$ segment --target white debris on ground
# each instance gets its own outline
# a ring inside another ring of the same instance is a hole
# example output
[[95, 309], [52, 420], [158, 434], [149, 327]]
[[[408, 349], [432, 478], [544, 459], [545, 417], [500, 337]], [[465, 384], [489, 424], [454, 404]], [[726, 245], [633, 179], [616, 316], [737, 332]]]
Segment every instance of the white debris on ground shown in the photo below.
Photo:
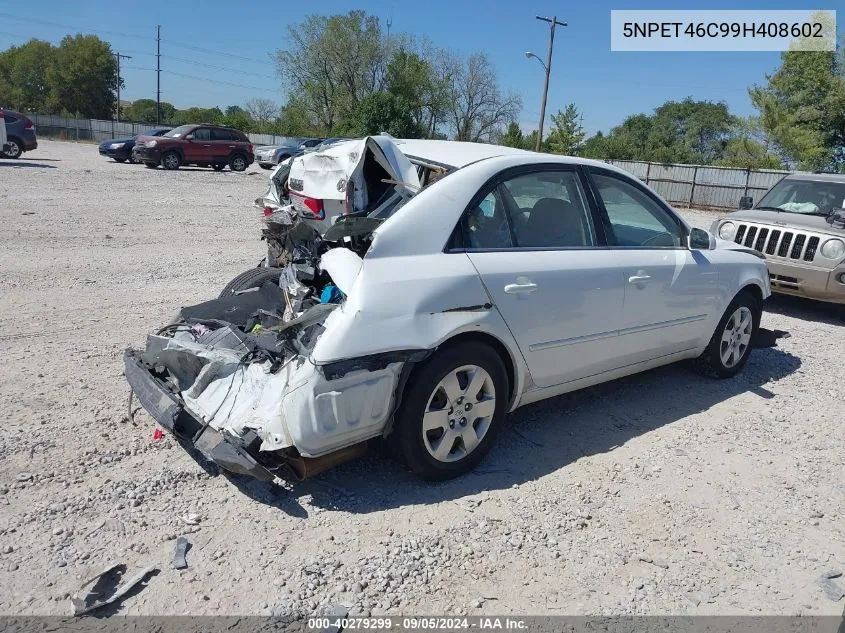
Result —
[[[775, 348], [755, 351], [745, 371], [733, 381], [703, 380], [679, 364], [520, 409], [511, 418], [486, 461], [471, 475], [441, 485], [419, 482], [379, 450], [305, 484], [284, 488], [208, 475], [169, 437], [153, 440], [154, 424], [142, 410], [129, 422], [121, 353], [184, 306], [214, 297], [227, 281], [263, 257], [260, 213], [249, 205], [266, 187], [267, 173], [254, 166], [242, 174], [190, 168], [171, 173], [101, 159], [92, 145], [39, 141], [39, 148], [16, 163], [0, 159], [0, 301], [2, 305], [0, 404], [5, 415], [0, 452], [0, 614], [64, 614], [81, 583], [116, 560], [133, 570], [153, 566], [162, 570], [117, 610], [126, 614], [309, 614], [340, 602], [360, 613], [683, 614], [840, 614], [845, 561], [845, 434], [842, 429], [845, 336], [834, 311], [822, 305], [780, 298], [770, 301], [762, 325], [792, 333]], [[176, 537], [186, 535], [191, 544], [187, 570], [171, 568]], [[686, 215], [705, 229], [713, 214]]]

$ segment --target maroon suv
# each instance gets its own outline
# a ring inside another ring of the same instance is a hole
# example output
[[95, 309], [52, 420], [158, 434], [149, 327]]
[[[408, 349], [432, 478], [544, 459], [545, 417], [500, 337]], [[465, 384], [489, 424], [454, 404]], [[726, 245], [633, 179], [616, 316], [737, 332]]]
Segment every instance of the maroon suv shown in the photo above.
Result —
[[183, 165], [211, 166], [218, 171], [229, 165], [233, 171], [243, 171], [254, 162], [254, 148], [245, 134], [237, 130], [227, 127], [203, 124], [190, 124], [177, 127], [160, 137], [139, 136], [132, 151], [135, 162], [143, 162], [147, 168], [156, 168], [160, 163], [165, 169], [174, 170]]

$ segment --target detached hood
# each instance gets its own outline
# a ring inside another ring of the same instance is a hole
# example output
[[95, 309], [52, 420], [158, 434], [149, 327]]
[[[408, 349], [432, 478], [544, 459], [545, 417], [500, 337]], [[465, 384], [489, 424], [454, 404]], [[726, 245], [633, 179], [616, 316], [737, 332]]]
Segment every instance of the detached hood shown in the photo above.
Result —
[[348, 181], [354, 184], [355, 208], [366, 207], [367, 186], [365, 180], [365, 165], [368, 159], [373, 160], [388, 174], [388, 178], [396, 181], [412, 195], [420, 189], [420, 182], [415, 168], [389, 136], [371, 136], [363, 139], [341, 142], [321, 150], [309, 152], [293, 159], [288, 179], [290, 188], [312, 198], [336, 200], [345, 200]]

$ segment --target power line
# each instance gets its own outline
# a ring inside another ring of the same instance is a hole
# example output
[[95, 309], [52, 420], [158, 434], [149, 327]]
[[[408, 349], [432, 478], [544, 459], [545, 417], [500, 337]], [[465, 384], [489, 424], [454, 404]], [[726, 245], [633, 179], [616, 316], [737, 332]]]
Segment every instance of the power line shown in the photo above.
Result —
[[220, 66], [198, 62], [168, 55], [162, 55], [161, 57], [175, 61], [216, 70], [232, 72], [242, 75], [252, 76], [262, 78], [266, 78], [268, 74], [255, 73], [229, 67]]
[[65, 29], [104, 34], [109, 36], [133, 38], [147, 40], [155, 40], [151, 37], [114, 31], [100, 30], [95, 30], [90, 28], [52, 22], [35, 18], [25, 17], [18, 16], [0, 11], [0, 17], [4, 17], [9, 19]]
[[162, 41], [177, 45], [179, 47], [206, 53], [230, 57], [230, 58], [253, 63], [268, 65], [275, 65], [271, 62], [246, 57], [223, 51], [205, 48], [184, 43], [184, 42], [174, 40], [162, 39]]

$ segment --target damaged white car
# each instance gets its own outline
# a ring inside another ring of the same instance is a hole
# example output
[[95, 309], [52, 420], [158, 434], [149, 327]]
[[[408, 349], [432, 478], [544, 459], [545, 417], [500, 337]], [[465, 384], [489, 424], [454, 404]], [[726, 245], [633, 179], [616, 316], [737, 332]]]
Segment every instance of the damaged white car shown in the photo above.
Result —
[[734, 376], [745, 365], [770, 287], [765, 263], [758, 253], [686, 225], [662, 199], [625, 172], [596, 161], [531, 153], [488, 145], [371, 137], [293, 159], [274, 174], [267, 228], [268, 261], [248, 273], [261, 279], [230, 284], [220, 298], [182, 309], [179, 319], [149, 336], [145, 350], [126, 350], [125, 375], [142, 406], [202, 462], [210, 460], [225, 470], [269, 480], [291, 472], [301, 478], [363, 453], [369, 439], [387, 438], [410, 468], [425, 478], [446, 479], [473, 469], [489, 449], [508, 412], [528, 403], [684, 359], [717, 378]]

